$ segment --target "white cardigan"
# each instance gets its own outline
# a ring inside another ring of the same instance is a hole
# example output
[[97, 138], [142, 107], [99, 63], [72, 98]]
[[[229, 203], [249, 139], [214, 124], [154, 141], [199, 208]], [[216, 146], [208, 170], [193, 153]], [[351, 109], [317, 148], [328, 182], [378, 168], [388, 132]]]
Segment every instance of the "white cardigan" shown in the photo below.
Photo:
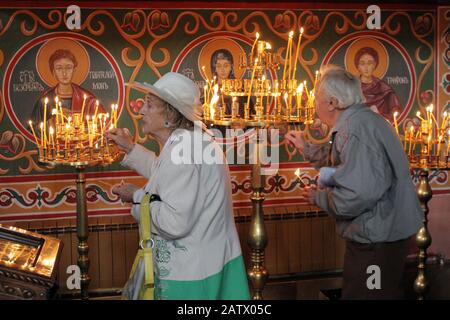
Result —
[[[226, 263], [242, 254], [234, 220], [232, 205], [232, 195], [229, 170], [223, 152], [210, 136], [200, 144], [204, 153], [213, 154], [219, 163], [208, 164], [204, 163], [193, 164], [195, 159], [199, 163], [199, 144], [194, 145], [194, 132], [182, 129], [173, 132], [158, 157], [151, 151], [137, 144], [121, 163], [149, 179], [145, 187], [135, 192], [133, 198], [134, 202], [140, 202], [145, 192], [159, 195], [162, 201], [151, 202], [152, 237], [155, 242], [154, 255], [155, 276], [164, 280], [179, 280], [183, 281], [202, 280], [221, 271]], [[138, 220], [141, 206], [133, 204], [132, 215]], [[180, 155], [189, 160], [192, 164], [177, 164]], [[179, 152], [184, 146], [183, 153]]]

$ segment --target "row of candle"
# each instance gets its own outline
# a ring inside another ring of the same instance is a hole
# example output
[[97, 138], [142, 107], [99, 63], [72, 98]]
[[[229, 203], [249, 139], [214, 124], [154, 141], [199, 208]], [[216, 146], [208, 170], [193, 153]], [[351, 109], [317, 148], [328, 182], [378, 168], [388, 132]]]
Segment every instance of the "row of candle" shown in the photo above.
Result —
[[[450, 132], [449, 125], [450, 115], [446, 110], [443, 114], [440, 125], [433, 114], [433, 105], [431, 104], [425, 108], [426, 112], [425, 118], [421, 116], [420, 110], [416, 113], [416, 117], [420, 120], [420, 126], [416, 127], [412, 125], [405, 129], [403, 140], [404, 149], [411, 161], [415, 161], [416, 158], [415, 153], [418, 145], [420, 148], [420, 153], [418, 156], [423, 165], [433, 160], [438, 164], [443, 162], [447, 163], [450, 156]], [[397, 118], [398, 116], [398, 112], [394, 112], [393, 117], [395, 130], [400, 137]]]

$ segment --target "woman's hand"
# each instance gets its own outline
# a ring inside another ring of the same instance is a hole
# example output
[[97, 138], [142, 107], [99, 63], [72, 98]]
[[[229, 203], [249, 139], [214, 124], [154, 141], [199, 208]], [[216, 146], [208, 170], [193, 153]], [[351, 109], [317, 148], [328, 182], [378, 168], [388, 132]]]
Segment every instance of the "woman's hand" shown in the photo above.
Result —
[[304, 132], [291, 130], [292, 131], [288, 131], [285, 135], [285, 137], [289, 142], [292, 145], [302, 153], [304, 153], [303, 152], [305, 145], [305, 136]]
[[317, 187], [314, 185], [310, 186], [308, 186], [303, 189], [300, 193], [302, 198], [304, 198], [309, 204], [313, 205], [317, 204], [315, 202], [315, 196], [317, 192]]
[[105, 134], [106, 138], [112, 140], [116, 143], [120, 150], [121, 150], [128, 154], [132, 150], [134, 146], [134, 142], [132, 137], [128, 129], [126, 128], [115, 128], [108, 130]]
[[135, 185], [131, 184], [121, 184], [123, 185], [114, 186], [112, 190], [112, 193], [118, 195], [123, 202], [133, 202], [133, 196], [135, 191], [139, 189], [140, 188]]

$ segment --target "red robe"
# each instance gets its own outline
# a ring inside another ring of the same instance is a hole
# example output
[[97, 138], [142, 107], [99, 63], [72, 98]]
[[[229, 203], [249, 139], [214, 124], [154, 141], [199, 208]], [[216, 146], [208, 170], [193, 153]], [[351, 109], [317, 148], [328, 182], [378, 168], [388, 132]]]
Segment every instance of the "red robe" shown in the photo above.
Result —
[[376, 106], [380, 114], [387, 119], [392, 122], [393, 120], [393, 114], [395, 111], [402, 112], [403, 108], [394, 90], [387, 84], [383, 81], [377, 78], [372, 76], [372, 83], [369, 84], [361, 83], [362, 90], [364, 95], [366, 99], [366, 105], [370, 107], [374, 105]]

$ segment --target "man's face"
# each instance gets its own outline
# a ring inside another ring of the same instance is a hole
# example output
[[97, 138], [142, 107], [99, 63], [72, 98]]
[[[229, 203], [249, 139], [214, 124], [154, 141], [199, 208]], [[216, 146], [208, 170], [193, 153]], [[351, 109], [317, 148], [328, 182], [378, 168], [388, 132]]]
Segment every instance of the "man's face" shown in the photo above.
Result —
[[70, 84], [72, 81], [74, 69], [75, 68], [74, 64], [71, 59], [65, 58], [60, 58], [62, 59], [55, 60], [54, 65], [53, 74], [59, 83], [64, 84]]
[[330, 126], [334, 125], [334, 123], [332, 123], [331, 113], [329, 109], [330, 107], [331, 98], [319, 85], [318, 88], [315, 93], [315, 108], [318, 116], [322, 122]]

